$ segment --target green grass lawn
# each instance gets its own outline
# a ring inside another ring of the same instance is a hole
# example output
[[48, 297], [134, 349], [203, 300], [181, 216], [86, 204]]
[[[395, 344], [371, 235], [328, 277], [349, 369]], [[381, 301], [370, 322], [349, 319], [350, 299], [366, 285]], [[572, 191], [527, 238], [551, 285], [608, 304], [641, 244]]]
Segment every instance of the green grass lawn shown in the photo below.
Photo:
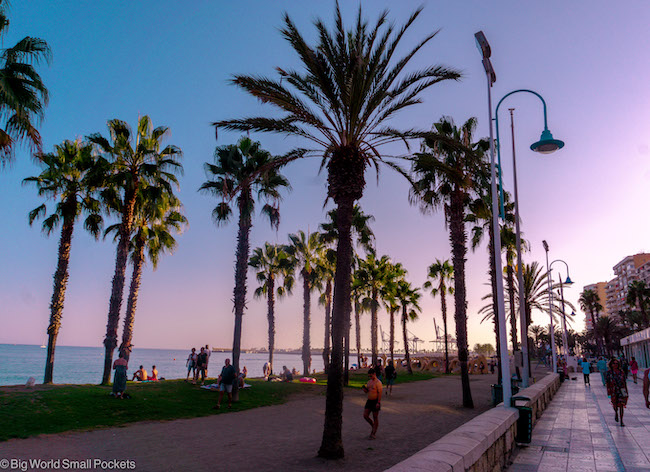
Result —
[[[226, 397], [220, 410], [213, 410], [219, 394], [180, 380], [168, 380], [163, 382], [142, 384], [129, 382], [126, 390], [132, 398], [122, 400], [116, 399], [109, 395], [111, 387], [93, 385], [39, 386], [33, 390], [9, 387], [0, 387], [0, 441], [16, 438], [23, 438], [45, 433], [57, 433], [73, 430], [84, 430], [123, 425], [134, 422], [150, 420], [168, 420], [198, 417], [285, 403], [291, 394], [304, 393], [316, 395], [325, 393], [326, 377], [322, 374], [317, 374], [318, 384], [299, 383], [267, 382], [255, 379], [246, 379], [253, 388], [241, 390], [239, 402], [233, 404], [233, 409], [228, 411]], [[430, 379], [438, 376], [430, 373], [415, 372], [412, 376], [400, 370], [396, 383]], [[360, 389], [368, 380], [367, 372], [350, 373], [350, 388]]]
[[225, 394], [221, 410], [213, 410], [219, 394], [179, 380], [171, 380], [155, 383], [138, 384], [129, 382], [126, 390], [132, 398], [121, 400], [110, 397], [111, 387], [92, 385], [77, 385], [44, 387], [29, 391], [14, 391], [10, 388], [0, 388], [0, 442], [12, 438], [23, 438], [39, 434], [122, 425], [128, 423], [147, 420], [168, 420], [206, 416], [284, 403], [291, 394], [302, 392], [316, 394], [325, 391], [322, 387], [311, 384], [270, 382], [252, 379], [246, 379], [253, 388], [240, 390], [240, 401], [233, 404], [232, 410], [228, 410]]

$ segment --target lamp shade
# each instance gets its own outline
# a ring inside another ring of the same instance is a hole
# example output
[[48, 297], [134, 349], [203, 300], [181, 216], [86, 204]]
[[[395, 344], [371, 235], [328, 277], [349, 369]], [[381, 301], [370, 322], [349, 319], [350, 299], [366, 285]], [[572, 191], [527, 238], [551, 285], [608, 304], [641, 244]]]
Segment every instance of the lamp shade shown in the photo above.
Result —
[[563, 283], [566, 285], [572, 285], [574, 283], [570, 278], [568, 275], [567, 278], [565, 282]]
[[547, 128], [542, 133], [539, 141], [535, 142], [530, 147], [531, 150], [544, 154], [549, 154], [558, 150], [564, 147], [564, 141], [554, 139], [551, 133]]

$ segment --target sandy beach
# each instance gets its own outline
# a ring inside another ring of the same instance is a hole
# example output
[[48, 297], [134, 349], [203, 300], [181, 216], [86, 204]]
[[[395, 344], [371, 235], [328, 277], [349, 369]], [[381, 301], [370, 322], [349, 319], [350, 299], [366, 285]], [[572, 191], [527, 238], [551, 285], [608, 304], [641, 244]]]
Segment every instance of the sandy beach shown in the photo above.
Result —
[[325, 395], [300, 395], [292, 398], [286, 404], [200, 418], [165, 422], [142, 422], [123, 427], [102, 429], [86, 432], [75, 432], [12, 440], [0, 444], [0, 458], [41, 459], [85, 459], [92, 458], [130, 460], [142, 471], [177, 471], [182, 470], [205, 471], [312, 471], [335, 470], [358, 471], [381, 471], [399, 462], [490, 407], [490, 385], [496, 381], [496, 375], [471, 376], [472, 393], [476, 408], [470, 411], [462, 408], [460, 378], [455, 376], [397, 385], [392, 396], [383, 399], [378, 437], [375, 441], [367, 439], [369, 428], [361, 416], [365, 399], [361, 391], [347, 391], [344, 407], [344, 441], [346, 457], [340, 461], [325, 461], [316, 457], [322, 434]]

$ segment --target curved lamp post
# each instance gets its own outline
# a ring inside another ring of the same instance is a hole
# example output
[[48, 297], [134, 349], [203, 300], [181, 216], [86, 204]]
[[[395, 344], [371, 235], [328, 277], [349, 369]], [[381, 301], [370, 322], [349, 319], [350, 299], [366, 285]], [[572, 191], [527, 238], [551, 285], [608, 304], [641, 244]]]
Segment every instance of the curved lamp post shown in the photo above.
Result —
[[566, 281], [563, 282], [562, 279], [561, 274], [559, 274], [560, 291], [562, 308], [562, 318], [563, 340], [565, 355], [567, 362], [569, 357], [568, 338], [568, 334], [566, 322], [565, 306], [563, 294], [563, 285], [571, 286], [574, 282], [570, 278], [568, 264], [564, 260], [558, 259], [550, 263], [549, 270], [552, 269], [553, 264], [557, 262], [562, 262], [565, 266], [567, 270], [567, 276]]
[[[517, 271], [518, 275], [520, 320], [522, 359], [523, 366], [522, 383], [524, 387], [528, 386], [530, 374], [528, 355], [528, 344], [527, 321], [525, 309], [525, 295], [524, 291], [521, 249], [521, 240], [520, 221], [518, 201], [518, 188], [514, 139], [514, 125], [512, 132], [513, 146], [513, 166], [516, 236], [516, 244], [518, 263]], [[563, 147], [564, 141], [554, 139], [547, 126], [547, 109], [546, 102], [540, 94], [528, 89], [518, 89], [508, 93], [498, 102], [495, 113], [498, 162], [500, 186], [499, 192], [501, 216], [504, 217], [504, 212], [502, 172], [500, 149], [499, 128], [498, 115], [499, 109], [504, 100], [515, 93], [531, 93], [540, 99], [543, 105], [544, 129], [541, 134], [540, 140], [530, 146], [531, 150], [544, 154], [549, 154]], [[495, 239], [495, 247], [500, 248], [500, 243], [497, 247]], [[496, 259], [500, 259], [500, 252]]]

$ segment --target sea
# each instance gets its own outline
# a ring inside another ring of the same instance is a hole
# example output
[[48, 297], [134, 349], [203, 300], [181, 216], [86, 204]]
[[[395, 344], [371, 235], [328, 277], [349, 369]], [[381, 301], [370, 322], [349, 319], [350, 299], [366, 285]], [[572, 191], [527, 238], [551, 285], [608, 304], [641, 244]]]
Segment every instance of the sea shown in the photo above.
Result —
[[[104, 358], [104, 347], [88, 347], [56, 346], [53, 380], [55, 384], [97, 384], [101, 382]], [[34, 377], [37, 383], [42, 383], [45, 369], [46, 349], [36, 345], [22, 345], [0, 344], [0, 385], [24, 385], [30, 377]], [[172, 379], [185, 378], [187, 374], [186, 363], [190, 350], [178, 350], [135, 348], [131, 354], [129, 365], [129, 376], [142, 364], [149, 372], [155, 364], [161, 378]], [[249, 377], [261, 377], [263, 365], [268, 359], [268, 353], [240, 353], [240, 368], [246, 366]], [[302, 371], [302, 360], [300, 354], [275, 352], [274, 357], [274, 372], [279, 372], [284, 364], [290, 369], [295, 367], [298, 371]], [[215, 377], [219, 374], [226, 358], [232, 359], [230, 352], [212, 352], [208, 368], [208, 377]], [[312, 370], [323, 371], [323, 360], [321, 355], [312, 352]], [[350, 363], [356, 362], [356, 358], [351, 358]]]

